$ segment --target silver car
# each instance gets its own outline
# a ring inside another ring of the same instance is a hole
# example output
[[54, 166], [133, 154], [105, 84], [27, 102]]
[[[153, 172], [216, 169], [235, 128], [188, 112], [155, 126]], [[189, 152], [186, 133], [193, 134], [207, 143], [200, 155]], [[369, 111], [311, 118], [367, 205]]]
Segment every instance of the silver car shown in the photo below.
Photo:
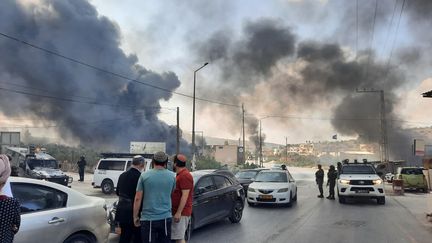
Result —
[[11, 186], [13, 197], [18, 199], [21, 204], [21, 226], [18, 233], [15, 236], [14, 243], [42, 242], [63, 243], [105, 243], [108, 239], [110, 227], [106, 219], [106, 207], [104, 199], [87, 196], [67, 187], [57, 184], [41, 180], [37, 180], [26, 178], [10, 177], [9, 180]]

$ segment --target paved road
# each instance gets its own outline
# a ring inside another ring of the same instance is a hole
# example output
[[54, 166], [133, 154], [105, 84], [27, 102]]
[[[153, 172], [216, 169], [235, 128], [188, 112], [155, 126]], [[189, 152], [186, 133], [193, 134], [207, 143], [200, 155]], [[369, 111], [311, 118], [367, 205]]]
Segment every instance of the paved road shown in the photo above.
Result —
[[[427, 222], [421, 213], [417, 215], [414, 207], [427, 208], [427, 195], [408, 194], [403, 197], [394, 197], [388, 196], [386, 206], [377, 205], [375, 200], [352, 201], [348, 204], [342, 205], [335, 201], [316, 198], [317, 191], [313, 181], [313, 171], [309, 169], [289, 168], [297, 181], [298, 187], [298, 202], [290, 208], [269, 206], [250, 207], [246, 205], [242, 221], [238, 224], [231, 224], [228, 220], [217, 222], [194, 231], [191, 242], [198, 243], [227, 242], [232, 243], [239, 242], [258, 242], [279, 243], [292, 242], [307, 243], [312, 242], [351, 243], [377, 242], [402, 243], [408, 242], [417, 243], [430, 243], [432, 238], [432, 224]], [[114, 201], [117, 197], [104, 195], [98, 190], [89, 188], [87, 183], [74, 183], [75, 189], [82, 190], [89, 195], [105, 197], [110, 202]], [[111, 235], [109, 243], [118, 242], [118, 236]]]
[[297, 179], [298, 187], [298, 202], [292, 208], [280, 207], [252, 207], [246, 206], [241, 224], [232, 224], [227, 220], [212, 224], [194, 231], [191, 242], [198, 243], [209, 242], [266, 242], [277, 243], [295, 242], [301, 243], [320, 242], [343, 243], [356, 242], [360, 243], [369, 242], [389, 242], [393, 243], [420, 242], [430, 243], [432, 238], [432, 226], [420, 221], [407, 209], [397, 201], [395, 197], [387, 197], [387, 203], [383, 206], [377, 205], [375, 200], [352, 201], [348, 204], [342, 205], [335, 201], [316, 198], [317, 192], [312, 177], [313, 171], [301, 169], [291, 169], [293, 176]]

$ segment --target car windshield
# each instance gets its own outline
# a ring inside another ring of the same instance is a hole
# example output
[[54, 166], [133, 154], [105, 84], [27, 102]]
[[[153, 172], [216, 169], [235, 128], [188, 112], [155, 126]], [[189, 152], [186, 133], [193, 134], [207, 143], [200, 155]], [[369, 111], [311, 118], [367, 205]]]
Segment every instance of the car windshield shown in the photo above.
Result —
[[248, 179], [253, 178], [257, 175], [258, 171], [242, 171], [238, 172], [235, 176], [236, 178], [241, 179]]
[[342, 169], [342, 173], [340, 174], [376, 174], [375, 169], [374, 171], [373, 167], [367, 165], [361, 166], [361, 165], [359, 166], [344, 166]]
[[287, 182], [287, 176], [285, 172], [261, 172], [260, 174], [259, 172], [255, 179], [255, 182]]
[[28, 166], [29, 166], [32, 170], [37, 167], [48, 168], [57, 169], [58, 167], [58, 162], [55, 160], [43, 160], [35, 159], [31, 159], [27, 161]]
[[405, 168], [401, 170], [401, 174], [416, 175], [423, 175], [423, 172], [421, 168]]

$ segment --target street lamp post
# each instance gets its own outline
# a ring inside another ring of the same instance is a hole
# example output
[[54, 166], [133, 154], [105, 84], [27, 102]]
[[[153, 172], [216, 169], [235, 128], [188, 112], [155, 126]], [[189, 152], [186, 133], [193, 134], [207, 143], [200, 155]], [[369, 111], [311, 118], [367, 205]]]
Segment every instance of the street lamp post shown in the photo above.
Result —
[[193, 94], [193, 109], [192, 128], [192, 168], [194, 171], [195, 167], [195, 156], [196, 152], [195, 139], [195, 111], [196, 93], [196, 73], [207, 65], [208, 65], [208, 62], [206, 62], [200, 67], [194, 71], [194, 75]]

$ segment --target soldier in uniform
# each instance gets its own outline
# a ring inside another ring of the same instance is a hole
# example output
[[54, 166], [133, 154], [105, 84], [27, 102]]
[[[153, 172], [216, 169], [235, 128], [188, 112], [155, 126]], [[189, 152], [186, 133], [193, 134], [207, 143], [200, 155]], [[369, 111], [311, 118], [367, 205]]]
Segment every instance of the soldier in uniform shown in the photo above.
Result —
[[321, 165], [319, 163], [318, 165], [318, 171], [316, 171], [315, 175], [316, 179], [316, 183], [317, 183], [320, 194], [319, 196], [318, 194], [318, 198], [322, 198], [324, 197], [323, 192], [324, 173], [324, 172]]
[[329, 196], [326, 198], [334, 200], [335, 198], [335, 193], [334, 188], [335, 190], [336, 181], [338, 176], [338, 172], [336, 170], [334, 165], [331, 165], [327, 174], [328, 179], [327, 184], [328, 187], [329, 185]]
[[83, 182], [84, 180], [85, 167], [87, 164], [84, 156], [81, 156], [79, 161], [77, 163], [79, 170], [79, 175], [80, 179], [77, 181]]

